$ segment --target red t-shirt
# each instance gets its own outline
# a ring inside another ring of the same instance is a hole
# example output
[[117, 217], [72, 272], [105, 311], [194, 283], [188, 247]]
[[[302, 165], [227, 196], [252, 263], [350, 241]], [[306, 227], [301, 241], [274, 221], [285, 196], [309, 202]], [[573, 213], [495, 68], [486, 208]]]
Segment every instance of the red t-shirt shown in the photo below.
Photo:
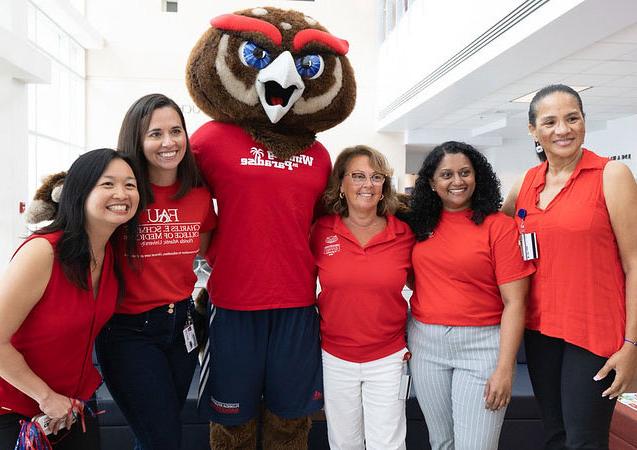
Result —
[[362, 363], [385, 357], [405, 347], [405, 327], [407, 315], [407, 303], [401, 294], [411, 267], [410, 255], [414, 240], [413, 234], [407, 225], [392, 216], [387, 216], [387, 226], [362, 247], [338, 215], [322, 217], [314, 227], [311, 236], [311, 244], [318, 268], [321, 291], [318, 298], [322, 348], [331, 354], [345, 360]]
[[[125, 296], [117, 306], [116, 313], [137, 314], [189, 297], [193, 292], [196, 276], [193, 271], [193, 262], [200, 246], [200, 232], [209, 232], [215, 227], [216, 219], [209, 191], [205, 187], [193, 188], [181, 199], [172, 199], [180, 184], [165, 187], [152, 185], [154, 200], [140, 215], [138, 246], [140, 255], [132, 267], [122, 255], [122, 270], [125, 282]], [[125, 246], [121, 242], [120, 251], [124, 253]]]
[[529, 297], [527, 315], [527, 328], [537, 330], [546, 335], [563, 339], [603, 357], [609, 357], [623, 345], [626, 315], [625, 290], [625, 278], [614, 233], [610, 222], [603, 191], [603, 171], [608, 159], [600, 157], [585, 149], [573, 173], [563, 188], [544, 210], [538, 208], [539, 195], [544, 188], [547, 162], [529, 170], [522, 184], [516, 204], [516, 212], [521, 208], [526, 209], [525, 230], [537, 233], [539, 257], [536, 261], [537, 272], [532, 281]]
[[[43, 295], [11, 338], [11, 343], [24, 358], [30, 369], [46, 383], [53, 391], [65, 396], [86, 400], [92, 396], [101, 382], [101, 378], [92, 362], [93, 342], [103, 326], [113, 314], [118, 293], [118, 284], [113, 267], [113, 254], [110, 244], [106, 245], [105, 253], [97, 298], [93, 298], [91, 278], [88, 274], [89, 290], [82, 290], [67, 280], [57, 255], [54, 259], [51, 275]], [[41, 412], [36, 402], [0, 377], [0, 414], [15, 413], [31, 417]], [[33, 235], [27, 240], [41, 238], [47, 239], [54, 249], [62, 235], [60, 231], [43, 235]]]
[[261, 144], [256, 142], [238, 126], [219, 122], [207, 122], [190, 139], [200, 169], [217, 202], [219, 215], [218, 224], [212, 243], [206, 256], [213, 269], [208, 285], [212, 302], [219, 307], [236, 310], [259, 310], [308, 306], [315, 302], [316, 275], [313, 257], [309, 245], [309, 234], [315, 207], [327, 183], [331, 167], [329, 154], [321, 144], [315, 141], [305, 152], [286, 161], [280, 161]]
[[503, 305], [498, 286], [531, 275], [535, 270], [531, 262], [523, 262], [518, 244], [518, 233], [513, 220], [499, 212], [487, 216], [482, 224], [477, 225], [471, 221], [472, 210], [455, 212], [443, 211], [439, 222], [430, 238], [415, 244], [412, 254], [415, 277], [415, 290], [410, 302], [413, 316], [422, 323], [456, 326], [484, 326], [500, 324]]

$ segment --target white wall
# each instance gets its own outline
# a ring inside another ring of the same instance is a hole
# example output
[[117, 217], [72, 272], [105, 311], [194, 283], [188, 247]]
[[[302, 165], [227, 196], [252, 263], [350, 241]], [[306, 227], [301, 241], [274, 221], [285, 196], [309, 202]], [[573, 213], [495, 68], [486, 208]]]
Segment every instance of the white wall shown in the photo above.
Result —
[[627, 117], [610, 121], [608, 121], [606, 129], [587, 133], [584, 146], [601, 155], [607, 156], [630, 155], [630, 159], [621, 159], [620, 161], [626, 164], [632, 170], [633, 174], [637, 176], [637, 115]]
[[[190, 51], [200, 36], [209, 26], [209, 20], [217, 15], [259, 5], [245, 0], [196, 2], [192, 1], [179, 1], [179, 13], [163, 13], [160, 8], [161, 2], [118, 0], [86, 0], [86, 11], [89, 21], [104, 37], [106, 44], [103, 49], [87, 51], [87, 147], [114, 146], [123, 115], [132, 102], [142, 95], [152, 92], [160, 92], [172, 97], [183, 108], [190, 133], [209, 119], [198, 110], [190, 98], [184, 83], [185, 66]], [[318, 0], [314, 2], [299, 2], [272, 0], [267, 2], [269, 6], [300, 10], [314, 17], [334, 34], [349, 41], [350, 49], [348, 55], [356, 73], [358, 93], [356, 108], [350, 117], [340, 125], [319, 135], [319, 139], [329, 150], [333, 159], [343, 147], [361, 143], [373, 146], [384, 152], [398, 175], [404, 174], [405, 154], [402, 134], [380, 134], [373, 130], [376, 90], [376, 79], [378, 55], [376, 6], [369, 0]]]
[[12, 78], [3, 75], [0, 69], [0, 133], [3, 137], [0, 153], [4, 163], [0, 165], [0, 177], [3, 181], [3, 187], [0, 191], [0, 230], [2, 237], [0, 241], [0, 269], [5, 267], [22, 237], [26, 236], [27, 231], [23, 218], [19, 211], [19, 203], [27, 201], [27, 182], [28, 154], [27, 125], [27, 90], [25, 84]]
[[27, 174], [29, 161], [28, 150], [28, 136], [27, 81], [42, 80], [46, 78], [49, 69], [44, 58], [27, 43], [27, 21], [26, 4], [19, 0], [0, 0], [1, 19], [0, 24], [0, 132], [2, 138], [0, 153], [3, 162], [0, 166], [0, 179], [4, 180], [0, 194], [0, 268], [3, 270], [20, 241], [28, 232], [19, 209], [20, 202], [28, 202], [28, 187]]

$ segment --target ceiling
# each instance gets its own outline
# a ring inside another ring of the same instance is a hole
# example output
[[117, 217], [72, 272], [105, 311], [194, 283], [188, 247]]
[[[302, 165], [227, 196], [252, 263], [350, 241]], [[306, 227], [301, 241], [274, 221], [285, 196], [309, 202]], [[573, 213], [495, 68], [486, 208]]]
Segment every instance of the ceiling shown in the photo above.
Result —
[[[535, 91], [548, 84], [561, 83], [573, 86], [592, 86], [581, 93], [589, 130], [603, 129], [609, 120], [637, 114], [637, 6], [637, 1], [631, 4], [620, 0], [614, 0], [608, 4], [628, 4], [628, 10], [617, 11], [618, 15], [600, 23], [600, 15], [605, 12], [598, 7], [604, 2], [593, 2], [558, 23], [549, 24], [535, 36], [530, 36], [527, 42], [511, 47], [509, 54], [486, 64], [484, 69], [467, 77], [434, 98], [415, 106], [392, 122], [388, 122], [381, 128], [390, 131], [406, 131], [407, 152], [425, 152], [446, 139], [467, 140], [479, 148], [499, 146], [507, 139], [527, 139], [527, 119], [528, 103], [514, 103], [512, 100]], [[585, 24], [597, 22], [599, 26], [595, 27], [597, 34], [590, 39], [581, 31], [590, 29]], [[536, 68], [525, 73], [519, 66]], [[509, 79], [501, 74], [511, 72]], [[458, 95], [463, 90], [471, 95]], [[494, 88], [493, 78], [499, 79]], [[467, 97], [473, 97], [466, 101], [461, 100]]]

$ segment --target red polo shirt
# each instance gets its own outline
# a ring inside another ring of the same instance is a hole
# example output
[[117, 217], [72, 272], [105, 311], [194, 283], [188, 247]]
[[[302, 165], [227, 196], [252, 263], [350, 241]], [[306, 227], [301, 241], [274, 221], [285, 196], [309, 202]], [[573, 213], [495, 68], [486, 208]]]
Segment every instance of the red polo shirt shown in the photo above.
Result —
[[317, 303], [319, 308], [322, 348], [332, 355], [353, 362], [367, 362], [387, 356], [405, 347], [405, 329], [407, 313], [407, 303], [401, 294], [411, 267], [410, 256], [415, 237], [408, 226], [393, 216], [387, 216], [387, 226], [362, 247], [338, 215], [322, 217], [314, 226], [311, 237], [311, 244], [318, 268], [321, 288]]
[[430, 238], [415, 245], [412, 254], [415, 276], [415, 291], [411, 301], [412, 314], [419, 322], [455, 326], [484, 326], [500, 324], [503, 305], [498, 286], [531, 275], [535, 270], [531, 262], [523, 262], [518, 244], [518, 233], [513, 219], [499, 212], [487, 216], [482, 224], [477, 225], [471, 221], [472, 210], [455, 212], [443, 211], [439, 222]]

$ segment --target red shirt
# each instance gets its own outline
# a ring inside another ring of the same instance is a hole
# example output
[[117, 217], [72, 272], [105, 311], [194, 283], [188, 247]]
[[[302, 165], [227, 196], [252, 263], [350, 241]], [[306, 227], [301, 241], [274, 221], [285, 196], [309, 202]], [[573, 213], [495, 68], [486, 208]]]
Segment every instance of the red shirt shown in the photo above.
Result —
[[302, 154], [285, 161], [278, 160], [261, 144], [256, 142], [238, 126], [219, 122], [207, 122], [192, 136], [191, 143], [200, 168], [217, 201], [219, 215], [218, 224], [212, 244], [206, 256], [213, 268], [208, 284], [212, 302], [219, 307], [236, 310], [260, 310], [309, 306], [315, 303], [316, 279], [314, 261], [309, 244], [309, 235], [315, 207], [327, 183], [331, 167], [329, 155], [321, 143], [315, 142]]
[[[86, 400], [90, 398], [101, 383], [101, 378], [92, 362], [93, 343], [98, 333], [113, 313], [118, 293], [118, 283], [114, 273], [112, 247], [107, 243], [97, 299], [93, 297], [90, 274], [88, 278], [89, 290], [82, 290], [67, 280], [57, 255], [54, 259], [51, 275], [43, 295], [11, 339], [11, 343], [24, 358], [31, 370], [45, 382], [53, 391], [65, 396]], [[0, 414], [12, 412], [27, 416], [33, 416], [41, 412], [36, 402], [0, 377]], [[47, 239], [54, 249], [62, 235], [60, 231], [43, 235], [33, 235], [27, 240], [41, 238]]]
[[412, 254], [415, 277], [415, 290], [410, 302], [413, 316], [422, 323], [456, 326], [484, 326], [500, 324], [503, 305], [498, 286], [529, 276], [536, 270], [530, 262], [523, 262], [518, 244], [518, 233], [513, 220], [499, 212], [487, 216], [482, 224], [477, 225], [471, 221], [472, 210], [455, 212], [443, 211], [439, 222], [430, 238], [415, 244]]
[[[205, 187], [193, 188], [181, 199], [172, 199], [179, 187], [178, 183], [171, 186], [160, 186], [152, 185], [154, 200], [140, 215], [138, 246], [140, 255], [138, 271], [129, 264], [126, 257], [122, 256], [122, 270], [125, 282], [125, 296], [117, 306], [116, 313], [137, 314], [189, 297], [193, 291], [196, 278], [193, 269], [193, 261], [199, 250], [200, 240], [200, 232], [209, 232], [215, 227], [216, 219], [209, 191]], [[120, 244], [120, 250], [123, 255], [125, 246]]]
[[410, 256], [415, 237], [408, 226], [392, 216], [387, 216], [387, 226], [362, 247], [338, 215], [322, 217], [313, 228], [311, 242], [319, 272], [321, 291], [318, 298], [322, 348], [331, 354], [345, 360], [362, 363], [382, 358], [405, 348], [405, 327], [407, 315], [407, 303], [401, 294], [411, 267]]
[[532, 281], [527, 311], [527, 328], [537, 330], [546, 335], [563, 339], [603, 357], [609, 357], [622, 346], [625, 330], [625, 278], [614, 233], [611, 226], [603, 191], [603, 171], [608, 160], [584, 149], [582, 156], [573, 173], [563, 188], [543, 211], [536, 206], [545, 184], [546, 162], [529, 170], [521, 187], [516, 204], [516, 212], [521, 208], [526, 209], [525, 230], [537, 233], [539, 257], [536, 261], [537, 272]]

